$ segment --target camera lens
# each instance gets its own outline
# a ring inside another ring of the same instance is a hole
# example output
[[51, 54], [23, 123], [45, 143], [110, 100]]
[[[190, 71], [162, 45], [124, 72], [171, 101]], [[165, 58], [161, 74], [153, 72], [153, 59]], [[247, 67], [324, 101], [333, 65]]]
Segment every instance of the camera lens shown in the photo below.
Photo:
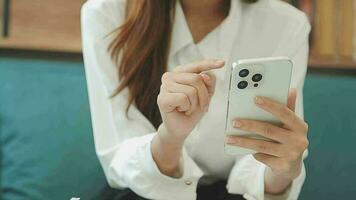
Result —
[[249, 72], [250, 71], [246, 69], [242, 69], [239, 73], [240, 78], [241, 77], [245, 77], [248, 76]]
[[262, 75], [260, 74], [257, 74], [253, 75], [252, 79], [254, 82], [258, 82], [262, 79]]
[[237, 86], [238, 86], [239, 89], [244, 89], [248, 86], [248, 82], [246, 81], [240, 81]]

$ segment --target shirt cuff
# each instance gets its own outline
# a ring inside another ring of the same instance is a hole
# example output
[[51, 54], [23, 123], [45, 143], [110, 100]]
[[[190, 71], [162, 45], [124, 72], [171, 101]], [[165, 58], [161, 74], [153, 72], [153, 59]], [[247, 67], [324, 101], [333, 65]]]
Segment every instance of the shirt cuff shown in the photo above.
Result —
[[282, 194], [278, 195], [274, 195], [266, 194], [265, 196], [265, 200], [297, 200], [303, 185], [306, 176], [306, 172], [304, 164], [303, 164], [301, 173], [300, 174], [296, 179], [294, 179], [290, 187]]
[[300, 192], [305, 179], [305, 169], [304, 164], [301, 172], [299, 176], [293, 181], [291, 185], [284, 193], [279, 195], [275, 195], [265, 194], [264, 187], [265, 187], [264, 183], [265, 171], [267, 167], [266, 165], [258, 161], [251, 155], [248, 155], [243, 158], [237, 162], [231, 171], [228, 181], [227, 188], [228, 192], [234, 194], [242, 194], [245, 199], [250, 200], [297, 200]]
[[266, 167], [264, 164], [254, 159], [253, 155], [247, 155], [241, 159], [241, 160], [237, 161], [231, 171], [228, 179], [227, 188], [228, 192], [232, 194], [242, 194], [245, 199], [250, 200], [264, 200], [264, 175]]
[[156, 185], [155, 189], [157, 194], [159, 192], [159, 198], [165, 200], [169, 199], [176, 200], [196, 200], [196, 193], [197, 185], [199, 180], [203, 174], [202, 170], [201, 170], [188, 154], [185, 148], [183, 148], [180, 164], [181, 178], [175, 178], [167, 176], [161, 173], [157, 165], [153, 159], [151, 151], [151, 143], [146, 147], [149, 148], [145, 151], [146, 157], [145, 155], [147, 166], [146, 170], [148, 174], [150, 174], [153, 180], [155, 180]]
[[[196, 191], [198, 182], [203, 173], [202, 171], [188, 154], [185, 148], [183, 148], [180, 164], [181, 178], [175, 178], [167, 176], [161, 173], [157, 165], [153, 159], [151, 151], [151, 142], [156, 133], [151, 134], [145, 135], [130, 141], [130, 148], [135, 150], [131, 153], [126, 150], [126, 155], [120, 154], [124, 157], [116, 157], [116, 162], [126, 163], [126, 167], [121, 167], [121, 175], [124, 179], [125, 185], [139, 195], [148, 199], [161, 200], [196, 200]], [[130, 149], [128, 147], [123, 149]], [[120, 166], [117, 163], [116, 166]]]

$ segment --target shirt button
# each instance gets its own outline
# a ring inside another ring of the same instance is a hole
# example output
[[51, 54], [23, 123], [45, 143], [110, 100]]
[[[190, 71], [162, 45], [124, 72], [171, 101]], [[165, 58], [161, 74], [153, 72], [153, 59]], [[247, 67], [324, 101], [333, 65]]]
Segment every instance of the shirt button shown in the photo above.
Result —
[[188, 180], [187, 181], [186, 179], [185, 184], [189, 186], [190, 185], [192, 184], [192, 181]]

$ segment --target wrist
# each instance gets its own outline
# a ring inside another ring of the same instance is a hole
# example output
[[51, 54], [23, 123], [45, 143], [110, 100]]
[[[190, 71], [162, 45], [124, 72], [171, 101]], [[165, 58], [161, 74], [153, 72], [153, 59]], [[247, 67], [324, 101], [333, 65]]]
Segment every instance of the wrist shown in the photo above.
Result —
[[290, 170], [285, 171], [285, 170], [282, 171], [273, 169], [269, 167], [266, 168], [265, 175], [265, 192], [270, 194], [277, 195], [284, 193], [290, 186], [294, 180], [295, 179], [301, 174], [302, 170], [303, 162], [301, 161], [296, 164], [295, 165], [290, 167]]
[[302, 170], [302, 166], [303, 164], [302, 160], [295, 162], [294, 164], [290, 165], [289, 170], [285, 171], [280, 171], [272, 169], [271, 168], [271, 172], [277, 176], [278, 176], [286, 180], [292, 181], [299, 176]]
[[163, 123], [158, 127], [157, 133], [158, 139], [162, 145], [168, 148], [173, 149], [182, 149], [185, 139], [185, 138], [178, 137], [174, 134], [172, 134], [169, 132], [168, 131]]
[[178, 178], [180, 175], [180, 162], [182, 151], [182, 147], [178, 146], [171, 146], [160, 138], [157, 133], [157, 135], [153, 138], [151, 145], [151, 151], [153, 159], [155, 162], [161, 173], [166, 175], [172, 177]]
[[265, 173], [265, 192], [269, 194], [275, 195], [279, 195], [285, 192], [291, 185], [294, 179], [290, 176], [286, 176], [286, 174], [285, 173], [281, 173], [272, 169], [269, 167], [267, 167]]

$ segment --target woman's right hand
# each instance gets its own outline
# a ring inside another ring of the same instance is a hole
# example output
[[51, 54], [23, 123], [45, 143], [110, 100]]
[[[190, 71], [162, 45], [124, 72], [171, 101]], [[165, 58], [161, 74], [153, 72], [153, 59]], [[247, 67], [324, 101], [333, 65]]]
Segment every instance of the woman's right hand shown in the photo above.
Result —
[[198, 62], [176, 67], [174, 72], [166, 72], [162, 77], [162, 83], [157, 100], [163, 122], [160, 128], [165, 130], [159, 132], [161, 139], [172, 142], [178, 145], [182, 145], [185, 139], [194, 128], [208, 109], [210, 100], [214, 92], [215, 84], [215, 77], [204, 72], [214, 69], [220, 68], [224, 66], [224, 60], [208, 59], [210, 60], [203, 60]]
[[184, 141], [200, 120], [203, 115], [207, 110], [209, 105], [210, 99], [214, 92], [215, 82], [215, 78], [204, 72], [214, 69], [220, 68], [224, 65], [224, 61], [220, 60], [204, 60], [199, 62], [177, 67], [173, 72], [168, 72], [163, 75], [161, 88], [157, 100], [163, 122], [159, 128], [157, 133], [152, 141], [151, 146], [152, 157], [160, 171], [167, 176], [176, 177], [181, 177], [181, 172], [179, 166], [182, 149]]

